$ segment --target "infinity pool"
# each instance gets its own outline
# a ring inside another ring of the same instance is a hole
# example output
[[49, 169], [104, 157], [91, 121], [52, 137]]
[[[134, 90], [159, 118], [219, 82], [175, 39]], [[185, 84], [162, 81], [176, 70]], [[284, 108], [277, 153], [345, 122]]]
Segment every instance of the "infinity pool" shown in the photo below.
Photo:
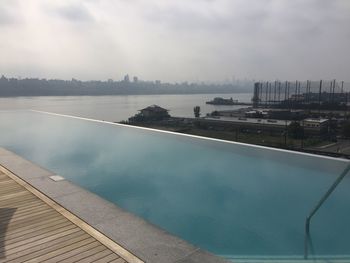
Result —
[[[221, 141], [167, 133], [137, 128], [27, 111], [1, 111], [0, 116], [0, 145], [66, 178], [129, 211], [190, 242], [214, 253], [231, 259], [254, 258], [291, 258], [296, 259], [304, 257], [304, 222], [307, 215], [348, 163], [340, 160]], [[350, 176], [347, 176], [314, 217], [311, 225], [312, 257], [329, 258], [350, 258]]]

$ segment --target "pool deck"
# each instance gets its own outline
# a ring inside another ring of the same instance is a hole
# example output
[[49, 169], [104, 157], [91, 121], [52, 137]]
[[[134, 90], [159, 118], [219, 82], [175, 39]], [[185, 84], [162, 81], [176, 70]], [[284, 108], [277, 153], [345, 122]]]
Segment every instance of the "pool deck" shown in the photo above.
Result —
[[[85, 226], [83, 222], [66, 211], [60, 206], [46, 198], [3, 168], [0, 171], [0, 260], [6, 262], [56, 262], [64, 260], [66, 262], [106, 262], [123, 263], [128, 262], [118, 255], [118, 251], [114, 251], [106, 246], [94, 237], [94, 233]], [[112, 241], [106, 240], [109, 244]]]
[[194, 246], [179, 238], [174, 236], [142, 219], [124, 210], [88, 191], [66, 180], [53, 180], [52, 177], [57, 175], [22, 158], [6, 149], [0, 148], [0, 262], [102, 262], [137, 263], [141, 262], [182, 263], [191, 263], [228, 262], [223, 259]]

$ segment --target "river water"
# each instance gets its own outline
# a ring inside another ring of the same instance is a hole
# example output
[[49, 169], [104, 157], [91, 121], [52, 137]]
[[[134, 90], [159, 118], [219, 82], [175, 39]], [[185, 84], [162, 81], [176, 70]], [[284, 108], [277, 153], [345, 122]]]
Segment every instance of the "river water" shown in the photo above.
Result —
[[182, 117], [194, 117], [193, 110], [194, 106], [200, 106], [201, 110], [201, 116], [216, 110], [228, 110], [241, 108], [245, 106], [227, 106], [209, 105], [204, 102], [211, 100], [215, 97], [231, 98], [244, 102], [250, 102], [252, 95], [251, 93], [236, 93], [234, 94], [201, 94], [179, 95], [131, 95], [109, 96], [65, 96], [43, 97], [28, 97], [0, 98], [0, 110], [27, 109], [31, 109], [51, 112], [115, 122], [125, 120], [134, 115], [141, 109], [151, 105], [155, 104], [168, 109], [171, 116]]

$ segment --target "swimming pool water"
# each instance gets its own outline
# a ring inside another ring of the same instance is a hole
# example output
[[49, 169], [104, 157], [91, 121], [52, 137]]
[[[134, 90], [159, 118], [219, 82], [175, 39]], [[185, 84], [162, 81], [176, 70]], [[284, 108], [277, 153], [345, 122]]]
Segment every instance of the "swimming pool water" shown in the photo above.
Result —
[[[304, 223], [306, 216], [348, 163], [339, 160], [219, 141], [203, 139], [105, 123], [101, 123], [27, 111], [2, 111], [0, 115], [0, 145], [30, 160], [55, 172], [127, 210], [192, 243], [219, 255], [229, 258], [302, 258], [304, 245]], [[311, 235], [313, 246], [313, 256], [330, 258], [343, 257], [350, 257], [350, 176], [347, 176], [329, 199], [313, 218], [311, 226]]]

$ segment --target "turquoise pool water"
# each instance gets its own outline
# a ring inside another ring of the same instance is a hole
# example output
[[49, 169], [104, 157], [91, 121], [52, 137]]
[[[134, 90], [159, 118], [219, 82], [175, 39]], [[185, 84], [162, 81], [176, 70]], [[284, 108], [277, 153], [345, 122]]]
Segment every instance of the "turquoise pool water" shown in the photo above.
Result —
[[[304, 221], [309, 212], [347, 164], [345, 161], [237, 144], [171, 134], [105, 123], [101, 123], [35, 112], [15, 111], [1, 111], [0, 116], [0, 145], [24, 157], [61, 175], [79, 185], [167, 230], [167, 231], [216, 254], [232, 258], [302, 258], [304, 245]], [[348, 175], [312, 220], [311, 235], [313, 246], [312, 257], [336, 258], [341, 257], [350, 258], [350, 177]]]

